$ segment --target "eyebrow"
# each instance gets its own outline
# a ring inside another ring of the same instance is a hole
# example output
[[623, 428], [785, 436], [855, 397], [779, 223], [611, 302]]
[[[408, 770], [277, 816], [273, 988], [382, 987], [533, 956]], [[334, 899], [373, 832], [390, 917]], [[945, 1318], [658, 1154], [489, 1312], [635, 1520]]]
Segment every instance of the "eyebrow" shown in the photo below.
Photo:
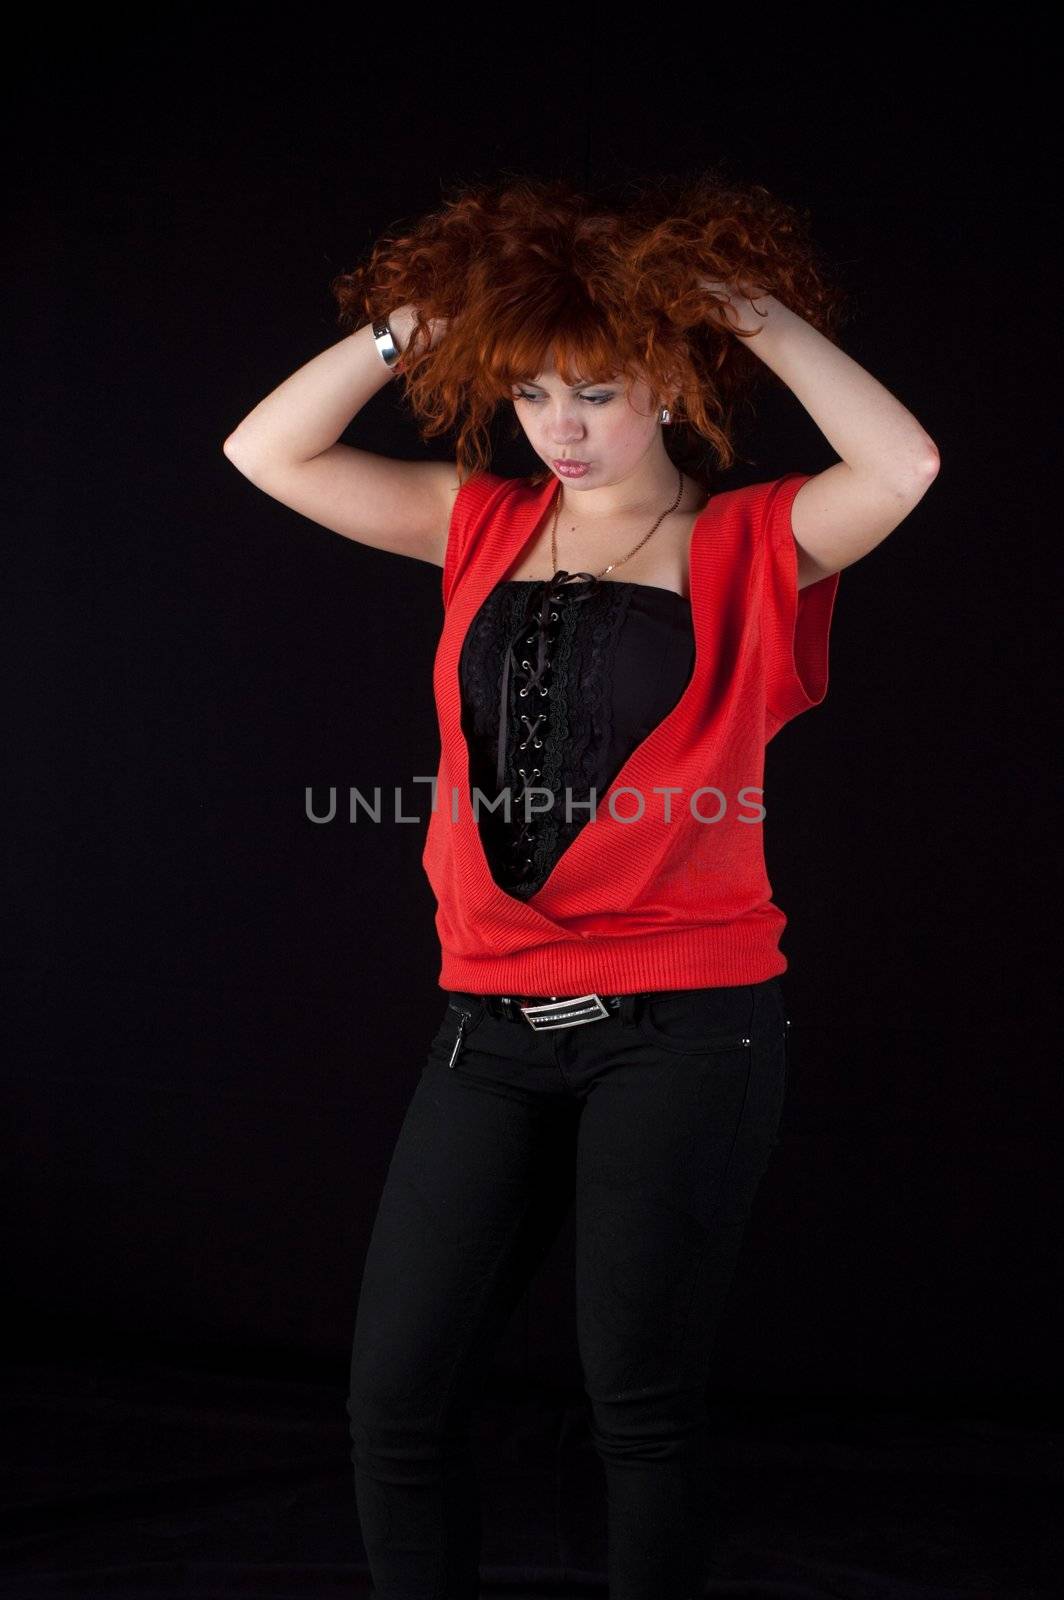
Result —
[[[584, 387], [597, 386], [598, 380], [583, 380], [568, 386], [572, 390], [580, 389]], [[521, 384], [534, 387], [544, 387], [533, 380], [523, 379], [516, 379], [515, 382]], [[610, 380], [600, 380], [607, 383]]]

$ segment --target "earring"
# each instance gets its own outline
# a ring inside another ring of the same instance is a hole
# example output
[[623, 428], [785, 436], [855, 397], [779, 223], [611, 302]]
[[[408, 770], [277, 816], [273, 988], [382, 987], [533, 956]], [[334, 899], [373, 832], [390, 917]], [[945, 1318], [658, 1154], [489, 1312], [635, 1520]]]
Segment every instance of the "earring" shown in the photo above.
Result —
[[669, 410], [667, 407], [663, 407], [660, 414], [659, 421], [663, 424], [671, 422], [671, 415]]

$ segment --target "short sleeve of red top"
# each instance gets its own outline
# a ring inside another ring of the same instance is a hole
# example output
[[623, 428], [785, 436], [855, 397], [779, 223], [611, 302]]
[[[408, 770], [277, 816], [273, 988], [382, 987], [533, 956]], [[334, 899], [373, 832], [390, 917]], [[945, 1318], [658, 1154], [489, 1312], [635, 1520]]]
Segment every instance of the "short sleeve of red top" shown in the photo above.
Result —
[[756, 497], [752, 522], [761, 550], [760, 606], [765, 678], [766, 744], [790, 719], [822, 702], [827, 692], [830, 626], [840, 575], [836, 573], [798, 589], [798, 551], [792, 527], [792, 507], [796, 494], [812, 474], [789, 473], [767, 484], [755, 485], [745, 492]]

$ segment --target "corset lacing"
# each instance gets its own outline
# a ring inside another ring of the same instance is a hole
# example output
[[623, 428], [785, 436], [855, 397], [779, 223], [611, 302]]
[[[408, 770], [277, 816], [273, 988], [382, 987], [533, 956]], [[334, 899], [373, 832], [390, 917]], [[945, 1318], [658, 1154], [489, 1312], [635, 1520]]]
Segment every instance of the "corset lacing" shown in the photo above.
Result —
[[[511, 808], [521, 806], [521, 814], [510, 813], [516, 824], [507, 841], [510, 871], [521, 879], [532, 869], [537, 817], [523, 818], [525, 792], [537, 784], [543, 769], [532, 765], [534, 753], [543, 747], [550, 689], [551, 658], [561, 612], [556, 608], [567, 601], [577, 603], [590, 597], [599, 587], [599, 579], [590, 573], [571, 574], [559, 569], [550, 580], [529, 590], [520, 627], [507, 646], [503, 668], [497, 749], [496, 786], [499, 793], [504, 787], [507, 758], [507, 738], [511, 670], [518, 700], [525, 702], [525, 708], [516, 712], [526, 731], [515, 747], [516, 758], [528, 752], [528, 764], [515, 766], [523, 785], [516, 796], [511, 795]], [[524, 654], [526, 647], [535, 647], [530, 654]]]

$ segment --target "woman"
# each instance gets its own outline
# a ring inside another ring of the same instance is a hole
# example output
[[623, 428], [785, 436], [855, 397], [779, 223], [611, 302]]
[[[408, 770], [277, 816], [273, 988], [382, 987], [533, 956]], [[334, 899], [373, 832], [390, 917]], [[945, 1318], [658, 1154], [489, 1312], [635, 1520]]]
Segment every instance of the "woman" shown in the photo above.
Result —
[[[468, 1420], [493, 1342], [575, 1203], [578, 1335], [596, 1445], [607, 1476], [610, 1600], [694, 1600], [706, 1581], [706, 1390], [710, 1353], [752, 1204], [779, 1130], [787, 1068], [782, 914], [772, 903], [762, 844], [764, 746], [787, 721], [825, 698], [829, 628], [840, 572], [882, 541], [919, 501], [937, 472], [937, 450], [915, 418], [827, 336], [839, 309], [794, 211], [759, 188], [739, 191], [709, 176], [646, 186], [613, 207], [558, 184], [523, 179], [466, 190], [334, 284], [344, 319], [360, 325], [263, 399], [225, 444], [228, 457], [265, 491], [348, 538], [440, 565], [445, 616], [433, 675], [442, 747], [423, 861], [436, 896], [446, 1006], [395, 1146], [365, 1263], [352, 1353], [349, 1411], [357, 1504], [372, 1577], [381, 1600], [476, 1596], [481, 1527]], [[755, 358], [793, 392], [840, 459], [828, 468], [717, 492], [700, 453], [708, 440], [720, 469], [734, 462], [729, 418], [757, 368]], [[461, 420], [455, 464], [392, 462], [336, 442], [363, 404], [396, 372], [427, 437]], [[508, 404], [542, 467], [528, 478], [503, 478], [487, 468], [486, 425]]]

